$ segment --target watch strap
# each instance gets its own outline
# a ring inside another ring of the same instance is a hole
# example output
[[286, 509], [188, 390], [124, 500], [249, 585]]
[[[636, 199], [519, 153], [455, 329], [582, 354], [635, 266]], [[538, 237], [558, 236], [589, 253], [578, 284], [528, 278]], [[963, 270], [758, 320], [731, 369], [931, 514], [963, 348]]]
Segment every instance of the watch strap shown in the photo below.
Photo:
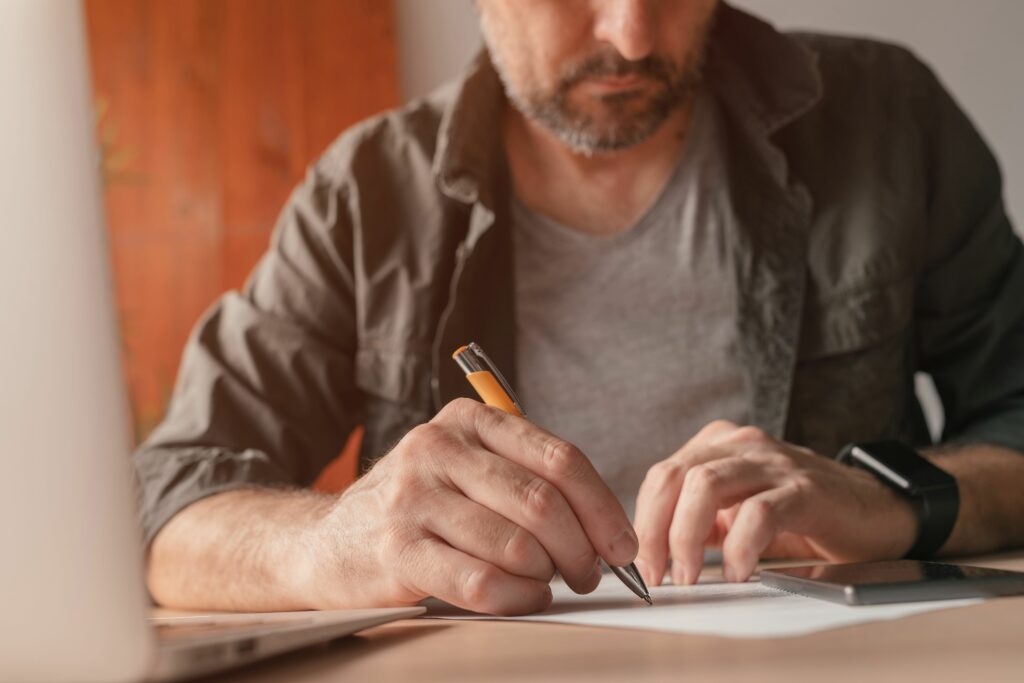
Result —
[[929, 489], [915, 499], [920, 503], [917, 507], [919, 523], [918, 534], [914, 544], [903, 558], [922, 560], [932, 558], [947, 541], [955, 525], [959, 511], [959, 491], [955, 478], [948, 474], [951, 486]]
[[929, 461], [912, 448], [898, 441], [877, 441], [864, 443], [851, 444], [843, 448], [837, 456], [838, 461], [867, 470], [905, 497], [913, 504], [918, 520], [918, 532], [914, 543], [904, 556], [905, 559], [927, 559], [933, 556], [949, 538], [959, 514], [959, 492], [957, 483], [954, 477]]

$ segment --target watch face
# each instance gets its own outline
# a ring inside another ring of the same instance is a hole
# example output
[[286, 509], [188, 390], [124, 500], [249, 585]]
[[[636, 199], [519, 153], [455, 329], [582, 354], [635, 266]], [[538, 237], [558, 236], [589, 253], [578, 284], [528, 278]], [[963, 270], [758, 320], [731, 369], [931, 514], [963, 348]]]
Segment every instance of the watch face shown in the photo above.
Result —
[[951, 475], [937, 467], [913, 449], [897, 441], [883, 441], [855, 445], [848, 456], [861, 464], [889, 478], [894, 484], [913, 493], [917, 493], [927, 489], [946, 488], [954, 484]]

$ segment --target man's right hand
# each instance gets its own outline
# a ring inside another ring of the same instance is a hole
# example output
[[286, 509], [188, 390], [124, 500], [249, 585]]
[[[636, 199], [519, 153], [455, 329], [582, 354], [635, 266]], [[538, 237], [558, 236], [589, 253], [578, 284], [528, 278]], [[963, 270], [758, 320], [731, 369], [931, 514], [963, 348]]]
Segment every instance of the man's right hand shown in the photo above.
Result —
[[469, 399], [458, 399], [448, 404], [434, 419], [410, 431], [389, 454], [343, 494], [315, 526], [311, 544], [303, 544], [306, 570], [301, 573], [312, 608], [409, 605], [431, 596], [473, 611], [496, 614], [523, 614], [547, 608], [551, 599], [549, 582], [557, 568], [571, 588], [580, 593], [592, 591], [600, 581], [599, 557], [621, 567], [633, 561], [638, 549], [637, 537], [623, 509], [586, 457], [575, 447], [527, 421]]

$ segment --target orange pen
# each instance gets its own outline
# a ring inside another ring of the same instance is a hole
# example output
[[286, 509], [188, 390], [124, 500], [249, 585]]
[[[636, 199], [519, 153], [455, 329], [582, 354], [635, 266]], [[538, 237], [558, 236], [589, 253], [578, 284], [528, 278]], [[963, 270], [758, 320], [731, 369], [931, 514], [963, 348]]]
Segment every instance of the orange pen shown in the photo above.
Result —
[[466, 374], [467, 379], [480, 397], [486, 404], [500, 409], [509, 414], [525, 417], [525, 412], [510, 385], [479, 345], [472, 342], [455, 350], [452, 357]]
[[[510, 414], [526, 418], [525, 411], [508, 382], [479, 345], [472, 342], [455, 350], [452, 356], [484, 403]], [[609, 565], [613, 573], [633, 592], [649, 604], [653, 604], [650, 593], [634, 563], [624, 567], [616, 567]]]

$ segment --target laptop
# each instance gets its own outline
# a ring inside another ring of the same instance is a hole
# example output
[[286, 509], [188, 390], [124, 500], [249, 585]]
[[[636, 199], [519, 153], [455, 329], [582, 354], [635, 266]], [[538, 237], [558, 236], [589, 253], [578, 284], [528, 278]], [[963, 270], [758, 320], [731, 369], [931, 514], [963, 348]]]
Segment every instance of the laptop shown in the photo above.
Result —
[[347, 635], [374, 625], [423, 613], [423, 607], [299, 613], [208, 615], [165, 613], [153, 618], [143, 579], [143, 554], [130, 461], [131, 438], [121, 367], [120, 346], [102, 214], [81, 4], [53, 0], [10, 0], [0, 3], [0, 78], [5, 94], [0, 111], [0, 207], [5, 222], [0, 231], [0, 640], [0, 680], [142, 681], [175, 679], [203, 674]]

